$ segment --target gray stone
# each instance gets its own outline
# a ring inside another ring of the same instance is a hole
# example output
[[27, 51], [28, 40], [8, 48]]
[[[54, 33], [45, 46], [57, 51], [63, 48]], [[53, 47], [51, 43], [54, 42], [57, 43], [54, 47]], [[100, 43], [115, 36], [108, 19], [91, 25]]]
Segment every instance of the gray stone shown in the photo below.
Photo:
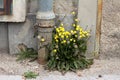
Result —
[[46, 49], [46, 47], [43, 47], [39, 49], [38, 52], [38, 63], [43, 64], [43, 65], [46, 64], [47, 60], [48, 52]]
[[9, 33], [9, 44], [10, 54], [13, 54], [18, 53], [18, 49], [17, 48], [18, 44], [22, 43], [28, 46], [29, 47], [31, 47], [37, 49], [37, 42], [36, 38], [33, 38], [34, 34], [34, 30], [35, 18], [33, 15], [29, 15], [26, 20], [26, 22], [22, 23], [9, 23], [8, 27]]

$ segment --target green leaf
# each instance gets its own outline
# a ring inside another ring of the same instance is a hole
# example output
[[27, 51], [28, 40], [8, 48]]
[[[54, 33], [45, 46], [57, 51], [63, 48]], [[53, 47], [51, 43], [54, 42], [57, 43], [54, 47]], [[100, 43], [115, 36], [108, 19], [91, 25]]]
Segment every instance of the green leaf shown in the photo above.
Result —
[[74, 65], [76, 69], [78, 69], [78, 65], [76, 61], [74, 61]]
[[67, 72], [70, 68], [70, 67], [69, 63], [66, 62], [66, 68], [65, 68]]
[[37, 73], [30, 71], [24, 73], [24, 77], [28, 79], [36, 78], [38, 75]]

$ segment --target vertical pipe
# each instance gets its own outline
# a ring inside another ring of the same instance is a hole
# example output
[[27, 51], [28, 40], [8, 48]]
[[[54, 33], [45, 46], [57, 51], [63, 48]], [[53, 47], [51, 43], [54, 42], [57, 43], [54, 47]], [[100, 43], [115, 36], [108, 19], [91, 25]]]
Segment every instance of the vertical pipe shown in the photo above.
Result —
[[44, 12], [48, 12], [53, 10], [53, 6], [52, 8], [53, 4], [53, 0], [39, 0], [39, 11]]
[[[38, 63], [42, 64], [46, 64], [46, 58], [48, 54], [47, 48], [43, 45], [45, 45], [49, 44], [52, 40], [52, 33], [53, 27], [55, 23], [54, 22], [55, 15], [53, 11], [53, 0], [38, 0], [39, 2], [38, 3], [39, 7], [36, 18], [37, 18], [38, 30], [38, 36], [40, 36], [40, 38], [38, 42]], [[41, 38], [42, 39], [46, 40], [43, 42], [41, 42]]]
[[55, 17], [55, 15], [53, 11], [53, 0], [38, 0], [39, 5], [38, 3], [39, 6], [37, 7], [39, 7], [37, 15], [37, 19], [54, 19]]

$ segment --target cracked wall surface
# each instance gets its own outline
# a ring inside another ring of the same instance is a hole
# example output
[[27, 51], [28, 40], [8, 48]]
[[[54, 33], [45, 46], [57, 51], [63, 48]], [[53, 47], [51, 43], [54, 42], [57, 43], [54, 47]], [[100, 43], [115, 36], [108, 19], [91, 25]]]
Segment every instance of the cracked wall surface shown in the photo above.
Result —
[[102, 19], [101, 34], [101, 41], [100, 54], [101, 58], [107, 59], [110, 58], [120, 58], [120, 0], [103, 0], [103, 15]]

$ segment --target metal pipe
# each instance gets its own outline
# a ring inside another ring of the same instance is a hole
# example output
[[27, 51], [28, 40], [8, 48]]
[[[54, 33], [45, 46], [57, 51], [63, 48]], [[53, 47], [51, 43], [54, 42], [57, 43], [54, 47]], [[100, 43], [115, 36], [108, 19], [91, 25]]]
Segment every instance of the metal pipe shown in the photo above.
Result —
[[35, 18], [40, 19], [54, 19], [55, 17], [55, 15], [53, 11], [53, 0], [38, 0], [39, 7], [38, 5], [39, 8], [37, 13], [37, 17]]
[[[38, 0], [39, 2], [38, 1], [39, 7], [36, 18], [37, 18], [38, 33], [38, 36], [42, 36], [41, 37], [38, 42], [38, 62], [41, 64], [45, 64], [46, 62], [46, 57], [48, 54], [48, 53], [45, 46], [43, 45], [46, 45], [52, 41], [52, 33], [53, 27], [55, 24], [54, 20], [55, 16], [54, 12], [53, 11], [53, 0]], [[41, 42], [41, 38], [42, 38], [46, 41], [42, 42]]]

